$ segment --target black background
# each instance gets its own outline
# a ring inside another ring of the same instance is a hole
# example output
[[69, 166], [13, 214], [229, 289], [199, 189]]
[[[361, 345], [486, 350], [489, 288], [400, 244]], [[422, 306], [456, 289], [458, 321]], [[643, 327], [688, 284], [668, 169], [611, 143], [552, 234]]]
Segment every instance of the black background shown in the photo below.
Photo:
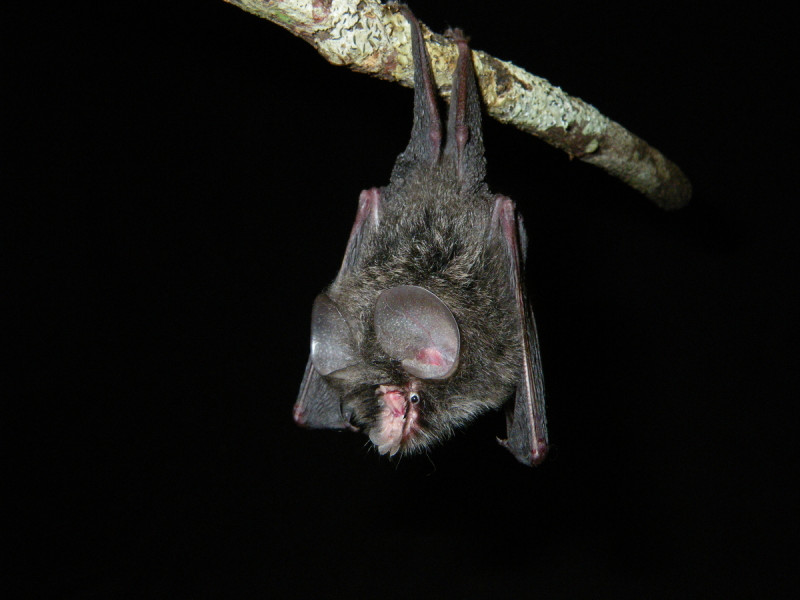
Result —
[[613, 178], [505, 125], [485, 120], [490, 186], [515, 199], [525, 216], [531, 240], [528, 278], [539, 325], [549, 405], [552, 454], [539, 469], [523, 468], [493, 440], [504, 430], [502, 415], [490, 414], [429, 455], [393, 462], [378, 456], [361, 435], [300, 430], [290, 416], [307, 355], [310, 303], [337, 271], [361, 188], [384, 185], [410, 130], [412, 91], [326, 64], [310, 46], [274, 25], [220, 1], [35, 5], [3, 18], [8, 48], [4, 55], [4, 194], [14, 213], [8, 238], [24, 272], [9, 280], [13, 379], [23, 390], [9, 395], [15, 442], [7, 456], [14, 475], [11, 542], [20, 594], [60, 597], [171, 596], [533, 597], [780, 598], [798, 570], [796, 479], [796, 221], [789, 216], [797, 154], [790, 137], [797, 124], [787, 85], [796, 70], [787, 16], [759, 8], [714, 10], [647, 4], [581, 7], [559, 3], [411, 3], [419, 18], [439, 33], [451, 25], [464, 27], [476, 48], [514, 62], [583, 98], [657, 147], [685, 169], [696, 189], [689, 208], [666, 214]]

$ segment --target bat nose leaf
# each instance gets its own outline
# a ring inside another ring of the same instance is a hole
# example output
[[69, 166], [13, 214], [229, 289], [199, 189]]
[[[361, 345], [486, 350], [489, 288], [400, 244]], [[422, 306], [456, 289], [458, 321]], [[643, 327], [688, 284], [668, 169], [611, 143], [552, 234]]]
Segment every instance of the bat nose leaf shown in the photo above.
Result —
[[358, 358], [353, 349], [353, 336], [349, 326], [336, 304], [325, 294], [320, 294], [315, 300], [312, 310], [311, 343], [311, 359], [318, 372], [324, 376], [335, 373], [358, 363]]
[[389, 356], [400, 361], [404, 369], [410, 374], [423, 379], [446, 379], [454, 373], [458, 365], [460, 342], [459, 328], [449, 308], [435, 295], [427, 289], [416, 286], [402, 285], [382, 291], [377, 300], [374, 317], [375, 332], [379, 345]]

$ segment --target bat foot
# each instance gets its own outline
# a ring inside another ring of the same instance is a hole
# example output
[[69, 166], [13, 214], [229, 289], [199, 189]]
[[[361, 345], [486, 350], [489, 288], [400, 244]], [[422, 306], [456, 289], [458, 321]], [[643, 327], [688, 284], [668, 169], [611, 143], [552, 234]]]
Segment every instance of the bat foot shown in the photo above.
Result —
[[444, 33], [445, 37], [457, 43], [461, 43], [468, 44], [470, 40], [464, 33], [460, 28], [448, 28]]

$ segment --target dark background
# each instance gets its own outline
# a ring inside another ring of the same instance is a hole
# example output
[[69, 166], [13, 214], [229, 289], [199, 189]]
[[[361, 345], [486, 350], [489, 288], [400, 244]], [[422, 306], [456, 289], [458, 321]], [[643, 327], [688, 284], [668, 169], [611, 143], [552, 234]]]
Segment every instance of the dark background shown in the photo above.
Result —
[[476, 48], [514, 62], [583, 98], [657, 147], [684, 168], [696, 188], [690, 207], [667, 214], [600, 170], [575, 161], [530, 136], [487, 119], [485, 124], [490, 186], [518, 201], [531, 235], [529, 282], [540, 330], [553, 451], [544, 466], [525, 469], [493, 440], [505, 430], [501, 414], [488, 415], [431, 455], [390, 461], [375, 454], [362, 435], [300, 430], [290, 416], [307, 355], [310, 303], [338, 269], [361, 188], [385, 184], [410, 131], [412, 91], [326, 64], [311, 47], [275, 25], [218, 1], [200, 1], [4, 7], [6, 36], [3, 193], [13, 211], [7, 238], [24, 270], [8, 281], [13, 359], [9, 374], [22, 389], [8, 396], [13, 433], [22, 434], [7, 456], [14, 483], [10, 541], [20, 595], [62, 597], [185, 596], [517, 597], [780, 598], [799, 569], [796, 491], [797, 320], [795, 219], [788, 217], [796, 180], [796, 111], [786, 83], [796, 75], [788, 18], [761, 5], [746, 11], [597, 3], [587, 8], [554, 3], [411, 3], [419, 18], [439, 33], [452, 24], [466, 29]]

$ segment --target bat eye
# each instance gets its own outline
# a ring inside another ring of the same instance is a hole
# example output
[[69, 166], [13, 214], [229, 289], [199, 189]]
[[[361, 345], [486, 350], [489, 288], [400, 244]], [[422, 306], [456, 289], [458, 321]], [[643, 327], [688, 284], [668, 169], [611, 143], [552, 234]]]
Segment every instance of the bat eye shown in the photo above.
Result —
[[312, 310], [311, 341], [311, 360], [318, 372], [323, 376], [333, 374], [358, 363], [358, 359], [353, 349], [353, 337], [349, 326], [336, 304], [325, 294], [320, 294], [315, 300]]
[[409, 397], [409, 401], [413, 404], [417, 404], [420, 400], [420, 396], [416, 393], [412, 393]]
[[458, 326], [449, 308], [434, 294], [422, 287], [402, 285], [383, 291], [377, 299], [374, 317], [375, 331], [378, 343], [387, 355], [399, 361], [407, 373], [423, 379], [445, 379], [451, 376], [457, 368], [460, 348], [460, 338]]

